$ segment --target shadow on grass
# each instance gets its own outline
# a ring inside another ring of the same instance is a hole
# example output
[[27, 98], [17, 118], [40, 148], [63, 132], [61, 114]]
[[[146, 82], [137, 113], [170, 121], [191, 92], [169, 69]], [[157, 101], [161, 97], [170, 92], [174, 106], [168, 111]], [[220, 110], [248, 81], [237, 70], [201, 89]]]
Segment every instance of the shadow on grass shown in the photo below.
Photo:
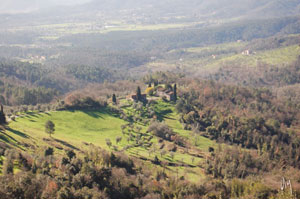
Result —
[[12, 141], [17, 142], [17, 140], [11, 136], [7, 134], [4, 130], [0, 130], [0, 139], [8, 143], [10, 143], [10, 140], [8, 139], [14, 140]]
[[80, 111], [94, 118], [99, 118], [103, 119], [103, 117], [99, 114], [102, 113], [103, 113], [103, 111], [89, 110], [82, 110]]
[[[0, 140], [4, 141], [5, 143], [9, 143], [9, 141], [7, 137], [1, 134], [0, 135]], [[2, 132], [1, 131], [1, 133], [2, 133]]]
[[[156, 112], [157, 119], [160, 121], [161, 121], [165, 120], [163, 119], [168, 117], [165, 116], [169, 114], [173, 112], [172, 111], [171, 109], [167, 109], [162, 111]], [[170, 117], [169, 119], [171, 119]]]
[[[81, 112], [88, 115], [89, 116], [97, 119], [98, 118], [104, 119], [105, 118], [101, 115], [106, 114], [115, 117], [119, 118], [121, 114], [116, 111], [112, 110], [108, 107], [102, 107], [100, 108], [69, 108], [61, 109], [61, 111], [66, 111], [72, 113], [77, 112]], [[49, 113], [48, 115], [50, 115]]]
[[7, 129], [6, 127], [6, 130], [11, 132], [21, 137], [25, 138], [29, 138], [29, 136], [17, 130], [12, 129], [8, 127]]
[[94, 118], [103, 118], [100, 114], [100, 113], [104, 113], [105, 111], [97, 109], [67, 109], [66, 111], [73, 113], [77, 111], [77, 112], [81, 112], [86, 114]]
[[69, 109], [66, 111], [73, 112], [78, 111], [86, 114], [94, 118], [99, 118], [103, 119], [103, 118], [102, 114], [106, 114], [114, 117], [118, 117], [119, 119], [120, 115], [120, 114], [114, 111], [109, 109], [110, 108], [93, 108], [89, 109]]
[[73, 149], [75, 150], [79, 150], [77, 151], [81, 150], [76, 147], [62, 140], [56, 139], [54, 139], [55, 141], [63, 145]]
[[169, 117], [165, 116], [164, 119], [175, 120], [176, 120], [176, 119]]
[[[2, 131], [0, 131], [0, 142], [1, 144], [5, 144], [6, 149], [7, 148], [11, 148], [8, 146], [11, 145], [18, 148], [22, 150], [20, 146], [16, 144], [17, 143], [18, 143], [16, 140]], [[10, 141], [13, 140], [15, 143], [14, 143]], [[10, 140], [8, 139], [12, 139]]]
[[30, 113], [29, 115], [33, 117], [38, 118], [40, 116], [37, 116], [37, 113], [32, 114], [34, 113]]

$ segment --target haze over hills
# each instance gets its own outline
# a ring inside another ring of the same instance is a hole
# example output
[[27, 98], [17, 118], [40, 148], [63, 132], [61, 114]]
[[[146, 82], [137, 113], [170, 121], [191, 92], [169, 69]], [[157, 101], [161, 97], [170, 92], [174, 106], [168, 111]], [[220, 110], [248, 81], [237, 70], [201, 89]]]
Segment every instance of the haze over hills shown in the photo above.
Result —
[[252, 17], [278, 17], [299, 14], [300, 8], [300, 2], [296, 0], [260, 0], [262, 1], [254, 0], [213, 0], [209, 1], [189, 0], [185, 1], [177, 0], [166, 0], [162, 1], [152, 0], [140, 0], [142, 1], [132, 0], [122, 1], [122, 3], [118, 0], [114, 0], [110, 1], [106, 0], [95, 0], [85, 5], [89, 8], [96, 10], [131, 10], [136, 9], [147, 14], [158, 13], [168, 15], [199, 16], [207, 18], [212, 17], [220, 18], [223, 17], [230, 18], [251, 16]]
[[58, 0], [45, 0], [41, 1], [37, 0], [25, 0], [27, 1], [21, 0], [2, 0], [0, 6], [0, 13], [9, 14], [28, 13], [37, 11], [41, 9], [57, 6], [71, 5], [75, 5], [85, 3], [89, 1], [90, 0], [66, 0], [62, 1]]
[[15, 1], [2, 1], [0, 7], [0, 13], [35, 13], [35, 16], [44, 16], [45, 14], [51, 17], [56, 15], [63, 17], [60, 19], [64, 21], [64, 17], [70, 17], [70, 15], [74, 18], [87, 17], [91, 19], [97, 15], [105, 13], [107, 14], [115, 13], [113, 18], [128, 17], [141, 18], [148, 23], [154, 22], [147, 19], [153, 19], [157, 24], [157, 20], [168, 22], [177, 21], [217, 20], [235, 19], [233, 20], [242, 19], [279, 17], [297, 15], [300, 13], [300, 2], [297, 0], [213, 0], [209, 1], [189, 0], [184, 1], [178, 0], [166, 0], [162, 1], [154, 0], [127, 0], [123, 1], [119, 0], [92, 0], [60, 1], [54, 0], [42, 1], [42, 2], [33, 0], [27, 1]]
[[0, 0], [0, 198], [47, 199], [192, 199], [200, 198], [213, 199], [255, 199], [300, 199], [300, 0], [74, 0]]
[[[202, 62], [202, 57], [193, 59], [192, 63], [202, 63], [196, 65], [190, 64], [182, 70], [179, 66], [191, 61], [191, 57], [199, 55], [192, 55], [187, 49], [240, 41], [249, 42], [252, 47], [252, 40], [273, 37], [280, 37], [273, 43], [278, 48], [282, 46], [287, 35], [300, 33], [300, 17], [294, 14], [298, 14], [300, 1], [290, 0], [283, 1], [255, 0], [215, 0], [207, 1], [189, 0], [185, 1], [177, 0], [167, 0], [163, 1], [153, 0], [128, 0], [124, 1], [116, 0], [109, 0], [78, 1], [79, 5], [66, 1], [62, 3], [50, 0], [43, 3], [35, 1], [12, 4], [1, 4], [2, 10], [10, 8], [17, 9], [16, 5], [27, 9], [31, 6], [37, 6], [38, 10], [28, 13], [4, 15], [0, 21], [0, 58], [17, 61], [40, 64], [45, 68], [52, 71], [38, 81], [33, 81], [34, 85], [58, 90], [64, 93], [78, 87], [77, 80], [100, 83], [106, 80], [111, 81], [132, 78], [139, 78], [146, 73], [158, 70], [174, 70], [195, 75], [209, 74], [206, 72], [194, 72], [195, 68], [199, 70], [214, 64], [216, 60], [208, 59], [218, 51], [206, 52], [204, 57], [209, 60]], [[235, 48], [228, 51], [238, 53], [250, 47], [245, 45], [243, 48]], [[52, 74], [60, 70], [60, 74], [55, 76], [59, 81], [52, 82]], [[221, 54], [225, 56], [230, 56], [225, 49]], [[182, 63], [172, 61], [183, 59]], [[289, 41], [286, 45], [296, 44]], [[150, 67], [154, 64], [159, 67]], [[82, 65], [86, 68], [82, 71]], [[73, 77], [77, 81], [71, 81]], [[293, 38], [297, 36], [288, 37]]]

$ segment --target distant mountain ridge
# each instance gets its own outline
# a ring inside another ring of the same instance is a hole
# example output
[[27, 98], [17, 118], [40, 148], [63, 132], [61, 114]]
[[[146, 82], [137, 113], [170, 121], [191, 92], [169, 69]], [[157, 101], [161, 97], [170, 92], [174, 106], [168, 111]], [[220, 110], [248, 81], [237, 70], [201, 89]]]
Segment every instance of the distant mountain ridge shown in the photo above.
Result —
[[[222, 22], [236, 20], [282, 17], [300, 15], [300, 0], [208, 0], [129, 0], [77, 0], [72, 3], [68, 0], [58, 4], [58, 0], [48, 0], [42, 3], [33, 3], [33, 0], [26, 2], [18, 0], [13, 1], [21, 3], [16, 3], [14, 7], [18, 10], [22, 9], [31, 13], [26, 16], [17, 15], [14, 21], [18, 22], [22, 21], [22, 24], [27, 24], [29, 20], [24, 20], [28, 17], [42, 23], [46, 21], [71, 21], [75, 19], [79, 21], [92, 21], [96, 18], [102, 20], [104, 15], [110, 19], [121, 20], [143, 23], [150, 23], [154, 24], [161, 23], [178, 23], [206, 21], [208, 22], [213, 21]], [[0, 14], [4, 13], [5, 7], [9, 7], [13, 5], [10, 1], [4, 0], [0, 6]], [[14, 19], [14, 14], [7, 20], [2, 20], [3, 23], [11, 24], [15, 23], [8, 20]], [[29, 5], [33, 5], [31, 8]], [[31, 10], [35, 11], [29, 12]]]
[[134, 10], [140, 11], [147, 14], [155, 14], [157, 13], [167, 15], [178, 15], [201, 16], [205, 18], [217, 18], [256, 17], [278, 17], [296, 15], [300, 13], [300, 0], [212, 0], [208, 1], [202, 0], [166, 0], [162, 1], [154, 0], [122, 0], [124, 1], [116, 0], [94, 0], [91, 2], [86, 4], [81, 8], [85, 9], [97, 11]]

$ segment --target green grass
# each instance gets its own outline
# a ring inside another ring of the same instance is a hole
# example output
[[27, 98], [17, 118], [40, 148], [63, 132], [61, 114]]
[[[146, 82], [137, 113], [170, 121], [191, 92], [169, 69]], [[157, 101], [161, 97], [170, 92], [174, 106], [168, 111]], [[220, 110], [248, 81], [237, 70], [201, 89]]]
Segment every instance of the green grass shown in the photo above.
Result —
[[280, 48], [273, 50], [267, 51], [260, 54], [258, 54], [258, 59], [259, 57], [262, 61], [272, 65], [281, 65], [290, 64], [296, 61], [298, 56], [300, 55], [300, 46], [298, 45], [291, 45], [293, 46], [283, 47], [285, 48]]
[[197, 54], [206, 53], [217, 54], [221, 53], [225, 51], [230, 51], [235, 50], [239, 48], [245, 47], [248, 43], [246, 42], [232, 42], [230, 43], [226, 43], [222, 44], [214, 45], [203, 47], [198, 47], [188, 48], [184, 50], [187, 52], [195, 53]]
[[[127, 123], [127, 122], [119, 118], [106, 110], [100, 111], [62, 111], [36, 114], [32, 114], [17, 118], [16, 121], [11, 123], [7, 132], [10, 136], [5, 138], [9, 140], [19, 140], [26, 141], [31, 139], [36, 141], [37, 146], [43, 146], [42, 139], [50, 137], [45, 132], [45, 128], [44, 126], [47, 120], [52, 120], [55, 124], [55, 132], [52, 137], [56, 139], [68, 142], [71, 146], [81, 147], [83, 142], [90, 143], [105, 148], [107, 148], [105, 139], [110, 139], [115, 146], [115, 139], [119, 136], [123, 136], [121, 132], [121, 126]], [[174, 105], [159, 100], [155, 107], [155, 111], [157, 112], [158, 118], [172, 128], [175, 132], [184, 137], [191, 140], [191, 143], [194, 143], [191, 135], [191, 131], [184, 130], [179, 120], [179, 115], [176, 113]], [[199, 136], [198, 138], [199, 148], [206, 152], [209, 146], [214, 145], [214, 142], [206, 138]], [[124, 137], [118, 145], [121, 147], [128, 145]], [[138, 126], [142, 127], [142, 132], [146, 131], [148, 127], [138, 123]], [[130, 107], [125, 109], [128, 113], [134, 110]]]
[[[30, 137], [38, 141], [49, 137], [44, 130], [45, 129], [44, 125], [48, 119], [55, 123], [55, 132], [52, 137], [56, 139], [66, 141], [77, 148], [82, 146], [82, 142], [92, 143], [103, 148], [107, 148], [105, 139], [110, 139], [114, 143], [116, 137], [121, 135], [121, 126], [126, 122], [114, 116], [110, 113], [105, 110], [103, 111], [63, 111], [29, 115], [21, 118], [17, 118], [16, 121], [11, 123], [8, 132], [16, 137], [20, 137], [21, 133]], [[43, 145], [43, 143], [36, 143], [39, 145]]]
[[[10, 140], [14, 140], [14, 143], [25, 143], [36, 147], [30, 151], [36, 153], [47, 146], [59, 146], [66, 149], [71, 148], [75, 150], [83, 150], [87, 148], [86, 143], [90, 143], [108, 150], [114, 150], [106, 145], [106, 139], [110, 139], [114, 145], [118, 147], [119, 150], [128, 145], [132, 145], [136, 141], [127, 141], [128, 135], [128, 129], [125, 129], [125, 135], [122, 134], [121, 126], [128, 123], [112, 113], [107, 109], [102, 110], [88, 111], [60, 111], [45, 113], [30, 113], [17, 118], [15, 122], [11, 122], [6, 130], [7, 136]], [[204, 159], [200, 157], [195, 157], [189, 154], [197, 152], [199, 149], [205, 154], [209, 146], [215, 145], [215, 142], [198, 135], [198, 145], [192, 147], [188, 154], [184, 149], [179, 147], [172, 159], [170, 151], [161, 156], [158, 146], [158, 138], [154, 137], [151, 141], [155, 152], [149, 153], [150, 148], [146, 148], [142, 146], [130, 148], [125, 152], [130, 156], [146, 158], [153, 161], [156, 155], [160, 160], [178, 165], [184, 164], [194, 166], [190, 168], [183, 166], [169, 166], [168, 170], [173, 173], [176, 169], [181, 176], [184, 172], [190, 180], [197, 181], [201, 175], [203, 178], [203, 172], [198, 166]], [[180, 115], [176, 112], [174, 104], [159, 100], [154, 107], [156, 113], [159, 119], [173, 129], [177, 133], [187, 139], [190, 144], [194, 144], [194, 137], [191, 136], [191, 131], [184, 130], [178, 120]], [[52, 139], [49, 139], [49, 135], [45, 133], [45, 124], [47, 120], [53, 121], [55, 125], [55, 133], [52, 135]], [[135, 123], [135, 129], [138, 125], [142, 129], [141, 132], [145, 134], [147, 130], [148, 126], [141, 123]], [[124, 110], [128, 112], [134, 112], [133, 107], [125, 107]], [[118, 136], [122, 136], [122, 141], [118, 144], [114, 141]], [[24, 144], [19, 147], [29, 151], [31, 149], [25, 149]], [[165, 141], [166, 146], [172, 143]], [[149, 133], [144, 136], [147, 137], [152, 134]], [[135, 136], [139, 133], [133, 132]], [[149, 160], [147, 164], [152, 164]]]
[[31, 26], [22, 26], [15, 28], [8, 29], [12, 32], [18, 32], [32, 30], [42, 33], [39, 39], [52, 41], [57, 39], [63, 36], [74, 34], [107, 33], [117, 31], [133, 31], [156, 30], [161, 30], [179, 28], [183, 28], [187, 27], [192, 26], [199, 23], [185, 23], [153, 24], [142, 24], [138, 25], [134, 24], [128, 24], [121, 21], [109, 21], [106, 26], [100, 25], [96, 23], [92, 22], [71, 23], [51, 24]]
[[195, 145], [195, 137], [197, 138], [196, 147], [205, 152], [207, 152], [209, 147], [211, 146], [215, 146], [216, 144], [215, 142], [209, 139], [202, 136], [194, 136], [192, 132], [193, 131], [185, 130], [179, 120], [179, 115], [175, 109], [175, 106], [167, 102], [161, 100], [155, 105], [155, 109], [159, 117], [158, 118], [162, 120], [164, 122], [170, 127], [177, 133], [182, 136], [186, 138], [191, 144]]
[[[169, 51], [171, 55], [175, 53], [170, 59], [166, 59], [156, 60], [155, 62], [151, 62], [146, 65], [148, 70], [157, 71], [168, 71], [175, 70], [179, 69], [187, 71], [191, 74], [197, 74], [202, 75], [206, 73], [213, 72], [221, 67], [226, 66], [233, 67], [237, 66], [246, 67], [256, 67], [262, 64], [266, 64], [279, 67], [284, 67], [291, 64], [296, 61], [300, 53], [300, 49], [299, 45], [293, 45], [272, 49], [253, 52], [249, 56], [245, 55], [242, 55], [242, 51], [246, 50], [248, 46], [254, 45], [252, 43], [246, 42], [230, 42], [232, 43], [227, 43], [202, 47], [198, 47], [178, 49]], [[290, 37], [294, 37], [299, 35], [290, 35]], [[176, 54], [177, 58], [173, 58]]]
[[183, 24], [162, 24], [148, 25], [144, 25], [126, 24], [120, 25], [112, 27], [109, 27], [102, 31], [101, 32], [101, 33], [105, 33], [115, 31], [134, 31], [151, 30], [161, 30], [168, 29], [181, 28], [188, 27], [196, 24], [194, 23], [187, 23]]
[[263, 51], [256, 52], [251, 54], [252, 55], [233, 54], [219, 56], [216, 60], [211, 60], [211, 62], [205, 65], [205, 68], [209, 69], [219, 67], [225, 65], [233, 65], [231, 64], [243, 66], [256, 67], [261, 63], [278, 66], [283, 66], [288, 65], [296, 61], [298, 56], [300, 55], [300, 47], [297, 45], [293, 45], [291, 46]]

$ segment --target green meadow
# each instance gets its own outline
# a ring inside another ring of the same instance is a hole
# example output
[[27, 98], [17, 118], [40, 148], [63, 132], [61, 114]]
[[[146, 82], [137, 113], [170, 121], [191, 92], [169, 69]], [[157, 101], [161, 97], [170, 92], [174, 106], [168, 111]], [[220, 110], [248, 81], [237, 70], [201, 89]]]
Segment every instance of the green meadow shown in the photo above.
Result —
[[[170, 59], [162, 59], [151, 62], [146, 65], [148, 70], [158, 71], [163, 70], [168, 71], [178, 69], [189, 71], [192, 74], [200, 74], [209, 72], [213, 72], [218, 69], [225, 66], [237, 66], [254, 68], [259, 66], [261, 64], [265, 64], [278, 67], [285, 67], [295, 62], [300, 54], [300, 45], [289, 45], [266, 50], [251, 50], [251, 45], [255, 46], [255, 44], [243, 41], [233, 42], [202, 47], [183, 48], [169, 51], [168, 53], [172, 55]], [[247, 49], [250, 49], [250, 55], [245, 55], [241, 53]], [[289, 37], [294, 37], [294, 35], [290, 35]]]
[[300, 54], [300, 47], [298, 45], [294, 45], [286, 47], [278, 48], [270, 50], [263, 51], [253, 52], [249, 55], [236, 54], [220, 58], [205, 66], [209, 68], [216, 67], [224, 65], [228, 65], [233, 64], [237, 65], [254, 67], [258, 66], [259, 63], [265, 63], [269, 65], [279, 66], [283, 66], [291, 64], [297, 60], [297, 58]]
[[[84, 111], [80, 110], [72, 111], [58, 111], [42, 113], [28, 113], [16, 118], [16, 121], [11, 121], [6, 131], [7, 137], [7, 142], [20, 148], [33, 151], [37, 149], [43, 149], [49, 146], [54, 148], [59, 154], [61, 151], [71, 149], [77, 151], [81, 151], [87, 149], [90, 144], [112, 151], [123, 151], [130, 156], [140, 159], [145, 160], [149, 166], [153, 166], [151, 162], [157, 157], [166, 164], [165, 168], [171, 173], [186, 174], [190, 180], [197, 180], [201, 177], [204, 177], [202, 169], [199, 167], [205, 158], [209, 146], [216, 146], [214, 142], [201, 136], [196, 139], [191, 131], [184, 130], [178, 119], [180, 119], [173, 104], [159, 100], [157, 104], [154, 105], [154, 109], [159, 120], [165, 123], [181, 136], [185, 138], [190, 146], [188, 151], [179, 146], [176, 152], [170, 152], [165, 149], [160, 149], [159, 138], [154, 136], [151, 140], [147, 140], [152, 134], [147, 132], [148, 125], [136, 123], [134, 128], [141, 127], [141, 133], [145, 138], [141, 139], [151, 145], [151, 147], [139, 146], [135, 145], [135, 141], [129, 141], [128, 136], [130, 131], [125, 129], [123, 133], [121, 126], [128, 124], [128, 122], [122, 119], [117, 115], [111, 112], [108, 108], [99, 110], [94, 110]], [[55, 125], [55, 131], [51, 138], [45, 131], [45, 122], [51, 120]], [[128, 112], [132, 111], [130, 106], [122, 109]], [[123, 137], [120, 142], [116, 144], [116, 137]], [[107, 146], [106, 141], [108, 139], [112, 142], [112, 146]], [[165, 146], [171, 145], [172, 142], [164, 141]], [[137, 137], [139, 133], [133, 131], [132, 136]], [[125, 150], [122, 149], [127, 146], [133, 146]], [[195, 156], [200, 153], [202, 156]], [[156, 165], [157, 168], [161, 167]]]
[[50, 137], [44, 132], [46, 121], [50, 120], [54, 122], [55, 126], [55, 132], [53, 138], [67, 141], [71, 143], [75, 146], [81, 146], [83, 142], [91, 143], [106, 148], [105, 140], [107, 138], [115, 140], [116, 137], [121, 134], [120, 129], [121, 124], [122, 125], [126, 123], [119, 118], [115, 117], [105, 110], [103, 111], [61, 111], [45, 113], [25, 115], [25, 116], [17, 118], [16, 121], [10, 124], [10, 128], [23, 133], [35, 139], [40, 140], [46, 137]]

